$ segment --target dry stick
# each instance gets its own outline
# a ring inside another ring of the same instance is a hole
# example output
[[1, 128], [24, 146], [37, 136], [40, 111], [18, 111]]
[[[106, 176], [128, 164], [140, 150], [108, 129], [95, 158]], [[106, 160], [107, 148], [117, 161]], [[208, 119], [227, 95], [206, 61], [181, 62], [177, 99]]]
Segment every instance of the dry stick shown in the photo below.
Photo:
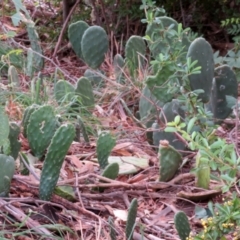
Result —
[[40, 234], [44, 234], [49, 236], [50, 237], [45, 239], [51, 239], [52, 235], [48, 230], [42, 227], [41, 226], [39, 223], [33, 220], [28, 216], [24, 214], [21, 210], [11, 205], [7, 205], [7, 202], [2, 199], [0, 199], [0, 207], [4, 207], [4, 209], [8, 211], [10, 213], [17, 219], [21, 222], [25, 222], [25, 223], [29, 228], [33, 229]]
[[58, 40], [57, 44], [56, 44], [54, 52], [52, 57], [54, 60], [58, 51], [58, 49], [62, 41], [63, 35], [64, 33], [70, 18], [78, 4], [80, 3], [80, 0], [77, 0], [77, 1], [73, 7], [72, 8], [65, 21], [60, 34]]

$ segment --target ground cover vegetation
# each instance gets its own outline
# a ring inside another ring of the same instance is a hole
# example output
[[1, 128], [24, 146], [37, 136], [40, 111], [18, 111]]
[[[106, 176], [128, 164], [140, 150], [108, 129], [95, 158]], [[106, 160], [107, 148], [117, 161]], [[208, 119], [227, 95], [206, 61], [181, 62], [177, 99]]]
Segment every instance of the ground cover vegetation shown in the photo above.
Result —
[[[238, 137], [239, 114], [238, 91], [240, 62], [239, 57], [239, 16], [236, 10], [239, 5], [238, 1], [192, 1], [133, 1], [74, 1], [70, 2], [48, 1], [37, 2], [16, 0], [2, 2], [2, 19], [0, 39], [0, 71], [1, 75], [0, 94], [0, 166], [0, 215], [3, 227], [0, 231], [0, 239], [182, 239], [240, 239], [239, 218], [239, 181], [240, 159]], [[214, 27], [213, 21], [218, 23], [220, 35], [209, 36], [208, 31]], [[227, 47], [215, 49], [218, 45], [216, 39], [220, 36], [227, 41]], [[206, 25], [207, 18], [211, 19], [210, 24]], [[213, 18], [209, 11], [216, 13]]]

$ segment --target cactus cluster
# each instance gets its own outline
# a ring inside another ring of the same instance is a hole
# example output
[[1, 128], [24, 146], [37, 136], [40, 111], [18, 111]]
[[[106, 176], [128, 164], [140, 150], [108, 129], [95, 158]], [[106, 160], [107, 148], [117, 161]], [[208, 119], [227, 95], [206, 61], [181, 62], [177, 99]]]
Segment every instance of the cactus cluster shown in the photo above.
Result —
[[75, 87], [70, 83], [64, 80], [60, 80], [55, 84], [54, 89], [54, 94], [55, 98], [59, 105], [66, 103], [71, 103], [71, 107], [73, 108], [77, 108], [82, 107], [88, 109], [88, 110], [94, 107], [94, 98], [92, 86], [89, 80], [85, 77], [81, 77], [77, 82]]
[[88, 66], [94, 69], [95, 69], [99, 68], [102, 63], [104, 62], [105, 56], [108, 50], [108, 37], [105, 31], [102, 27], [98, 26], [88, 26], [88, 24], [82, 21], [81, 21], [74, 23], [70, 24], [68, 31], [68, 36], [74, 50], [78, 57], [82, 59]]
[[22, 125], [27, 136], [29, 143], [31, 149], [35, 156], [39, 158], [44, 158], [44, 162], [43, 169], [41, 175], [39, 193], [41, 199], [46, 200], [50, 200], [52, 194], [56, 185], [64, 158], [76, 134], [74, 126], [71, 124], [66, 124], [60, 125], [55, 115], [52, 107], [48, 105], [38, 106], [34, 105], [34, 106], [27, 108], [23, 118]]

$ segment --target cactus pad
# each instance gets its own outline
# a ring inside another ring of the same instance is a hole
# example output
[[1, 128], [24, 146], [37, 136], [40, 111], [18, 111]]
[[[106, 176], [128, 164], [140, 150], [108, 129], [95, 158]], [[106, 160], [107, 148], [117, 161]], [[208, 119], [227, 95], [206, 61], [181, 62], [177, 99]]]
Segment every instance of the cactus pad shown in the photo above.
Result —
[[72, 99], [73, 98], [75, 89], [74, 88], [71, 83], [68, 82], [64, 80], [60, 80], [55, 84], [54, 89], [54, 94], [56, 101], [57, 99], [58, 104], [64, 103], [69, 103]]
[[9, 155], [13, 157], [15, 159], [17, 159], [19, 152], [21, 148], [21, 144], [18, 139], [20, 132], [20, 128], [16, 123], [12, 122], [11, 121], [10, 126], [9, 138], [10, 146], [10, 153]]
[[8, 70], [8, 76], [9, 82], [13, 91], [19, 90], [18, 89], [20, 86], [20, 82], [16, 68], [14, 66], [10, 66]]
[[94, 71], [90, 69], [87, 69], [84, 73], [84, 77], [88, 78], [88, 79], [91, 83], [94, 87], [94, 85], [98, 85], [103, 81], [103, 77], [100, 75], [103, 73], [96, 71]]
[[126, 44], [125, 50], [126, 62], [130, 71], [131, 75], [132, 73], [133, 75], [134, 71], [138, 70], [138, 68], [143, 66], [143, 63], [146, 52], [146, 46], [145, 42], [142, 37], [132, 35], [128, 40]]
[[196, 157], [196, 186], [205, 189], [209, 189], [210, 179], [210, 169], [209, 162], [206, 158], [201, 158], [199, 151]]
[[112, 150], [115, 145], [115, 141], [110, 134], [111, 133], [106, 132], [102, 132], [99, 136], [97, 142], [97, 156], [99, 164], [101, 169], [103, 169], [109, 164], [108, 162], [108, 158]]
[[70, 25], [68, 29], [68, 37], [71, 43], [73, 49], [76, 54], [80, 59], [84, 60], [83, 57], [81, 47], [81, 43], [84, 32], [88, 29], [89, 25], [85, 22], [83, 21], [79, 21], [71, 24]]
[[57, 125], [57, 121], [54, 114], [53, 109], [51, 106], [46, 105], [40, 107], [31, 114], [27, 128], [27, 136], [29, 143], [31, 149], [36, 157], [41, 158], [44, 154], [44, 153], [50, 142], [55, 132]]
[[126, 239], [131, 240], [132, 240], [133, 233], [135, 226], [136, 219], [137, 213], [138, 203], [136, 198], [134, 198], [131, 203], [130, 205], [127, 219], [125, 233], [126, 231]]
[[8, 197], [8, 194], [10, 190], [10, 185], [12, 178], [14, 174], [15, 167], [15, 163], [14, 159], [10, 156], [7, 156], [3, 154], [0, 154], [0, 160], [1, 164], [0, 171], [0, 197]]
[[181, 240], [185, 240], [188, 239], [189, 236], [191, 231], [189, 222], [187, 217], [185, 213], [181, 211], [177, 213], [176, 212], [174, 219], [174, 221], [175, 227], [178, 233]]
[[[229, 116], [229, 115], [232, 111], [233, 106], [228, 104], [228, 96], [232, 97], [236, 99], [237, 99], [238, 95], [238, 85], [235, 73], [233, 71], [229, 66], [225, 65], [218, 67], [215, 70], [215, 77], [213, 81], [212, 91], [211, 98], [211, 108], [215, 119], [219, 120], [220, 119], [224, 119]], [[237, 100], [235, 100], [235, 105]]]
[[201, 72], [202, 73], [189, 75], [190, 85], [192, 90], [196, 90], [203, 89], [204, 93], [199, 94], [199, 98], [201, 99], [203, 103], [207, 103], [210, 99], [211, 90], [212, 86], [212, 82], [214, 77], [214, 68], [213, 51], [211, 45], [203, 38], [196, 38], [191, 44], [188, 50], [187, 57], [190, 57], [192, 62], [196, 60], [198, 61], [197, 66], [201, 66]]
[[103, 62], [105, 58], [105, 54], [107, 53], [109, 44], [108, 41], [108, 37], [105, 31], [102, 27], [98, 26], [91, 26], [84, 32], [81, 43], [82, 54], [85, 62], [92, 68], [95, 69], [99, 67]]
[[182, 157], [181, 155], [176, 149], [169, 145], [168, 141], [163, 140], [165, 141], [160, 141], [159, 154], [159, 162], [160, 167], [159, 171], [160, 175], [159, 181], [166, 182], [172, 179], [180, 166], [180, 165], [182, 162]]
[[94, 105], [94, 98], [92, 86], [89, 80], [85, 77], [81, 77], [77, 82], [75, 92], [80, 98], [80, 101], [84, 107], [88, 107], [87, 108], [95, 106]]
[[116, 54], [114, 57], [113, 62], [114, 72], [115, 78], [118, 83], [122, 83], [123, 81], [123, 70], [125, 63], [123, 58], [120, 54]]
[[34, 104], [30, 106], [25, 109], [22, 122], [23, 129], [23, 133], [24, 137], [27, 137], [27, 125], [28, 127], [30, 117], [33, 112], [39, 108], [39, 105]]
[[61, 168], [66, 154], [75, 136], [75, 130], [73, 125], [71, 124], [66, 124], [61, 126], [60, 126], [55, 133], [48, 148], [46, 156], [44, 162], [40, 180], [40, 184], [39, 193], [40, 199], [49, 201], [51, 197], [58, 180]]

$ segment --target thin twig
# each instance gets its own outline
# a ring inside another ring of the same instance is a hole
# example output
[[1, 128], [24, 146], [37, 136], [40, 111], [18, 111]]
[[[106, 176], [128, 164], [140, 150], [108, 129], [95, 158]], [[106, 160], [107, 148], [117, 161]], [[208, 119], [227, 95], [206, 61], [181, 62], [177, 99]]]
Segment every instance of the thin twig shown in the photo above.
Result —
[[70, 18], [78, 4], [80, 3], [80, 0], [77, 0], [73, 7], [72, 6], [71, 10], [68, 15], [63, 25], [61, 32], [59, 36], [58, 41], [55, 47], [54, 54], [53, 52], [52, 58], [55, 59], [58, 51], [58, 49], [61, 44], [63, 37], [63, 35], [64, 33]]

